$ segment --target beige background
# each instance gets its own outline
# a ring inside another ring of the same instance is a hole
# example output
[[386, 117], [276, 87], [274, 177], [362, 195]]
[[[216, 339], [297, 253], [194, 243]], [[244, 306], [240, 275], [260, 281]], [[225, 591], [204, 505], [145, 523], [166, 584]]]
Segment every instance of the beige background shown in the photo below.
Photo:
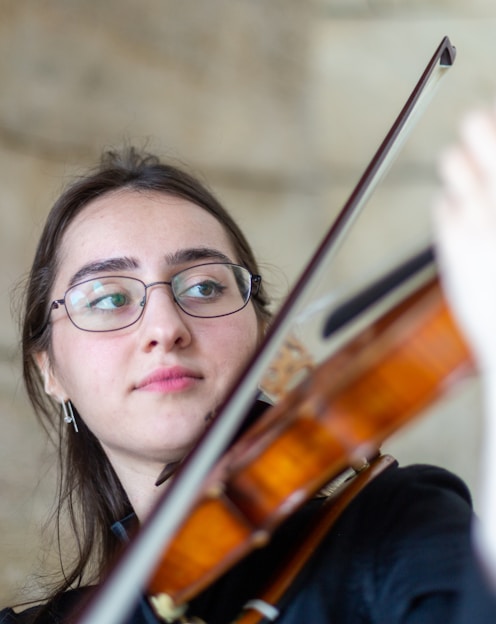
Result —
[[[78, 0], [0, 0], [0, 416], [1, 420], [0, 605], [16, 600], [28, 573], [36, 569], [47, 544], [39, 531], [50, 509], [53, 493], [52, 454], [24, 399], [19, 370], [16, 327], [11, 315], [11, 292], [28, 268], [41, 222], [68, 177], [94, 161], [102, 148], [132, 141], [191, 164], [227, 204], [245, 229], [272, 283], [277, 282], [281, 297], [298, 275], [385, 134], [441, 38], [447, 33], [459, 51], [456, 61], [385, 182], [350, 235], [334, 266], [336, 288], [363, 282], [430, 239], [429, 209], [436, 187], [435, 160], [441, 149], [454, 138], [461, 113], [473, 105], [491, 105], [496, 89], [492, 62], [496, 54], [496, 15], [490, 0], [313, 0]], [[460, 472], [477, 494], [477, 456], [480, 415], [478, 382], [460, 388], [417, 425], [407, 428], [389, 448], [404, 462], [430, 461]]]

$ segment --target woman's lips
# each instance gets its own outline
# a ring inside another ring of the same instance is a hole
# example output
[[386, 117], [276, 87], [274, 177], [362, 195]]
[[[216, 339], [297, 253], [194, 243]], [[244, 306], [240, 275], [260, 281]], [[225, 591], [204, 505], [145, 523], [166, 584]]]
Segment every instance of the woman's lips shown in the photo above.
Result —
[[203, 377], [192, 370], [181, 367], [174, 367], [172, 368], [164, 368], [158, 369], [149, 374], [136, 385], [136, 389], [151, 392], [179, 392], [188, 389], [197, 383]]

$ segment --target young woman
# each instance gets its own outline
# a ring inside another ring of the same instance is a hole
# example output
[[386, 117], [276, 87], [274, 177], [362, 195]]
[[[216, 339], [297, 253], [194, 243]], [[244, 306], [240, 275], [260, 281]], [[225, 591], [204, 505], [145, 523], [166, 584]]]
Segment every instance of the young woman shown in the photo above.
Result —
[[[129, 523], [137, 524], [146, 517], [160, 491], [154, 484], [165, 465], [174, 465], [192, 448], [262, 337], [269, 320], [268, 301], [253, 254], [235, 223], [206, 189], [190, 175], [133, 150], [105, 155], [99, 168], [73, 183], [61, 196], [50, 213], [35, 256], [26, 293], [23, 340], [24, 372], [27, 390], [36, 411], [59, 435], [62, 481], [60, 508], [66, 507], [79, 548], [77, 560], [44, 605], [16, 614], [11, 608], [0, 612], [1, 624], [70, 622], [85, 591], [82, 585], [102, 582]], [[466, 579], [475, 577], [470, 539], [472, 516], [469, 492], [457, 478], [443, 470], [427, 466], [393, 467], [372, 482], [348, 507], [281, 608], [277, 621], [286, 624], [345, 622], [420, 623], [454, 622], [473, 596]], [[321, 499], [314, 499], [286, 523], [267, 546], [249, 556], [191, 603], [185, 617], [210, 624], [232, 623], [247, 600], [255, 597], [272, 576], [279, 561], [299, 540], [313, 514], [320, 508]], [[126, 620], [133, 624], [157, 621], [144, 600]]]

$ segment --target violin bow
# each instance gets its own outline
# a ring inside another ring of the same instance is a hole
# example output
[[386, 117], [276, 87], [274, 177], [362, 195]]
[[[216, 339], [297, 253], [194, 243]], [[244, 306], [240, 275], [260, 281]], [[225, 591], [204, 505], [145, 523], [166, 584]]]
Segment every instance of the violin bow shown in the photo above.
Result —
[[192, 508], [206, 476], [214, 466], [238, 430], [257, 393], [257, 387], [263, 372], [271, 363], [287, 334], [295, 312], [300, 308], [312, 286], [320, 276], [324, 266], [337, 250], [345, 235], [394, 160], [420, 115], [426, 107], [441, 79], [454, 62], [456, 51], [448, 37], [444, 37], [427, 65], [415, 87], [339, 214], [279, 311], [259, 350], [255, 353], [238, 382], [225, 401], [217, 417], [181, 466], [156, 506], [135, 537], [126, 548], [104, 582], [96, 591], [79, 620], [79, 624], [122, 624], [144, 592], [163, 551], [169, 544]]

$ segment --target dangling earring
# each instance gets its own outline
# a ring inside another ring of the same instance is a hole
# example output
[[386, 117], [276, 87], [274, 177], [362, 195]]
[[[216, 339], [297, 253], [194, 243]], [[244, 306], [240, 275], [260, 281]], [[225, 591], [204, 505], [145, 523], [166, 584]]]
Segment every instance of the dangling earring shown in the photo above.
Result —
[[62, 407], [64, 414], [64, 421], [68, 424], [72, 423], [74, 428], [75, 432], [78, 433], [78, 429], [76, 420], [74, 415], [73, 408], [71, 401], [67, 400], [66, 402], [62, 402]]

